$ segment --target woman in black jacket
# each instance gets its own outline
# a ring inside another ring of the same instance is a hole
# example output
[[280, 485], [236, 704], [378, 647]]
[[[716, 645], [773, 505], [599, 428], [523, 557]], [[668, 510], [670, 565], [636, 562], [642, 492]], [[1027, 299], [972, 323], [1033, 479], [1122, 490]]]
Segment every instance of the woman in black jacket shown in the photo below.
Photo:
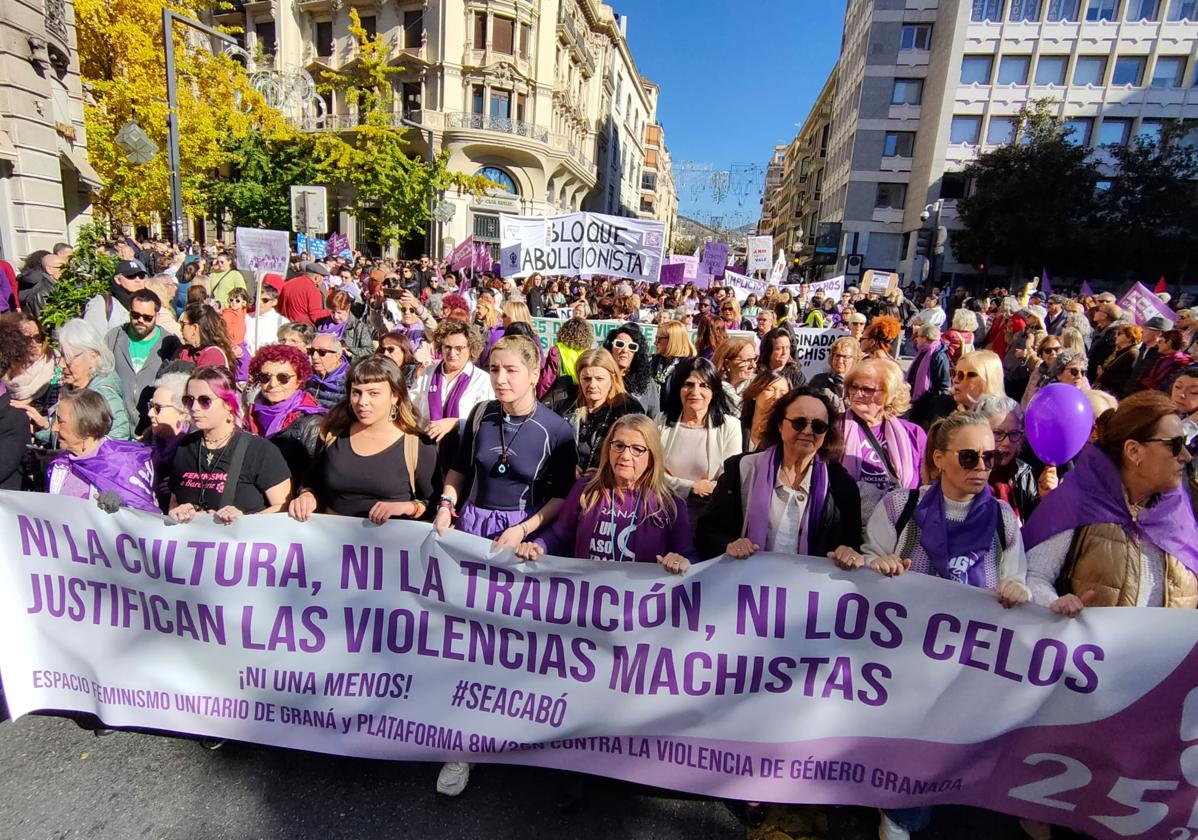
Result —
[[21, 463], [31, 438], [29, 417], [21, 407], [12, 405], [12, 398], [2, 380], [20, 373], [37, 355], [31, 339], [14, 324], [0, 331], [0, 489], [11, 490], [21, 490]]
[[729, 458], [706, 510], [697, 523], [696, 544], [702, 558], [725, 554], [742, 560], [759, 551], [775, 551], [842, 559], [859, 557], [862, 535], [859, 492], [846, 470], [828, 457], [838, 443], [837, 412], [826, 392], [799, 387], [777, 401], [763, 439], [761, 451]]

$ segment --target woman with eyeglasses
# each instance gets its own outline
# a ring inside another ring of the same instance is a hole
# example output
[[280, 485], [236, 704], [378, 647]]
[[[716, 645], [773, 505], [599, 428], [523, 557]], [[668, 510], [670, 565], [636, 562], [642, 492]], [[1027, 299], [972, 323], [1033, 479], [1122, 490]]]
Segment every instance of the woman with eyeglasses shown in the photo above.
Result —
[[1022, 531], [1029, 551], [1029, 582], [1035, 602], [1066, 616], [1076, 616], [1087, 606], [1141, 606], [1192, 608], [1198, 605], [1198, 529], [1181, 484], [1191, 457], [1186, 448], [1182, 421], [1172, 400], [1157, 391], [1146, 391], [1132, 395], [1098, 418], [1098, 442], [1083, 449], [1073, 470], [1062, 478], [1060, 485], [1043, 500]]
[[179, 445], [189, 430], [190, 417], [182, 401], [189, 375], [182, 372], [162, 374], [153, 384], [153, 390], [147, 409], [149, 424], [143, 439], [151, 449], [156, 485], [156, 497], [162, 511], [169, 510], [171, 465]]
[[461, 429], [474, 407], [494, 397], [488, 372], [474, 364], [483, 349], [483, 336], [477, 329], [463, 321], [443, 320], [433, 335], [433, 343], [441, 360], [427, 367], [417, 380], [412, 390], [412, 401], [421, 426], [429, 437], [439, 444], [441, 453], [441, 467], [445, 470], [454, 459]]
[[320, 447], [320, 423], [327, 410], [303, 389], [312, 374], [312, 367], [306, 355], [297, 348], [282, 343], [263, 346], [251, 359], [249, 367], [250, 382], [259, 389], [245, 416], [245, 429], [272, 441], [282, 454], [294, 480], [297, 484]]
[[731, 337], [724, 340], [717, 350], [713, 361], [719, 373], [726, 394], [729, 400], [731, 412], [739, 416], [741, 412], [742, 395], [754, 377], [758, 360], [755, 341], [741, 337]]
[[1043, 385], [1052, 381], [1048, 374], [1048, 368], [1054, 358], [1064, 348], [1060, 337], [1052, 335], [1046, 335], [1040, 342], [1036, 350], [1036, 356], [1040, 360], [1031, 373], [1029, 380], [1020, 400], [1020, 406], [1025, 412], [1031, 399]]
[[958, 411], [970, 411], [978, 399], [987, 394], [1005, 395], [1002, 363], [998, 355], [988, 350], [979, 350], [972, 353], [964, 354], [958, 362], [953, 374], [952, 397]]
[[988, 421], [994, 436], [998, 457], [988, 479], [992, 494], [1010, 505], [1021, 522], [1026, 522], [1039, 504], [1041, 498], [1055, 486], [1055, 470], [1050, 481], [1038, 482], [1033, 467], [1019, 457], [1024, 445], [1024, 411], [1017, 402], [1005, 395], [987, 395], [980, 398], [974, 406], [974, 412]]
[[700, 559], [694, 547], [685, 503], [670, 491], [666, 483], [661, 444], [656, 426], [649, 418], [639, 414], [627, 414], [614, 421], [601, 444], [596, 471], [580, 477], [567, 496], [557, 520], [536, 539], [519, 545], [516, 555], [531, 562], [546, 554], [602, 561], [656, 563], [671, 574], [681, 574]]
[[413, 388], [424, 367], [416, 358], [415, 351], [407, 334], [403, 332], [388, 332], [382, 336], [379, 342], [378, 354], [387, 358], [399, 366], [405, 377], [405, 382], [409, 389]]
[[171, 496], [168, 515], [177, 522], [186, 523], [201, 515], [212, 514], [218, 523], [228, 524], [247, 514], [280, 512], [284, 507], [291, 491], [291, 474], [280, 450], [264, 437], [239, 430], [240, 397], [229, 371], [220, 365], [197, 368], [188, 380], [182, 402], [189, 414], [191, 431], [180, 443], [171, 466]]
[[203, 303], [189, 303], [184, 309], [180, 319], [181, 339], [184, 345], [179, 356], [180, 360], [193, 363], [197, 367], [224, 366], [234, 373], [237, 369], [237, 357], [221, 316], [211, 307]]
[[1077, 350], [1064, 349], [1055, 355], [1047, 370], [1047, 381], [1068, 384], [1080, 388], [1085, 389], [1090, 387], [1087, 377], [1088, 362], [1086, 356]]
[[815, 376], [810, 383], [811, 388], [825, 391], [831, 396], [838, 411], [843, 414], [847, 407], [845, 387], [847, 373], [862, 360], [863, 354], [859, 342], [851, 336], [845, 336], [835, 340], [829, 348], [829, 370]]
[[695, 536], [701, 557], [725, 555], [742, 560], [762, 550], [834, 558], [843, 563], [860, 563], [861, 527], [858, 487], [844, 469], [830, 457], [839, 443], [837, 413], [826, 393], [809, 388], [792, 390], [774, 403], [760, 451], [732, 457], [724, 464], [722, 474], [707, 508], [700, 518]]
[[599, 467], [602, 444], [613, 424], [622, 416], [642, 413], [642, 407], [635, 399], [626, 394], [616, 362], [608, 351], [602, 348], [586, 351], [577, 361], [579, 388], [577, 403], [564, 414], [564, 418], [574, 431], [578, 460], [578, 476], [587, 476]]
[[689, 358], [681, 361], [675, 370], [676, 387], [666, 395], [658, 422], [662, 440], [664, 465], [667, 485], [673, 493], [685, 499], [690, 507], [691, 522], [697, 521], [715, 487], [726, 460], [742, 451], [742, 437], [739, 419], [732, 414], [715, 366], [707, 359]]
[[[1020, 536], [1019, 521], [1010, 505], [992, 495], [987, 478], [998, 457], [988, 420], [970, 412], [958, 412], [936, 422], [929, 431], [925, 468], [934, 479], [931, 485], [916, 490], [902, 489], [888, 494], [869, 517], [863, 551], [865, 563], [878, 574], [894, 577], [908, 571], [936, 576], [970, 586], [992, 590], [1004, 608], [1028, 602], [1027, 562]], [[880, 837], [901, 838], [927, 827], [933, 814], [931, 806], [883, 810]], [[837, 565], [848, 570], [859, 564], [836, 558]]]
[[372, 354], [375, 350], [375, 341], [372, 329], [366, 322], [356, 317], [351, 310], [353, 301], [348, 293], [340, 289], [335, 289], [328, 294], [327, 303], [331, 315], [319, 320], [316, 325], [317, 333], [328, 333], [336, 337], [346, 349], [351, 360]]
[[621, 374], [625, 391], [641, 405], [644, 413], [651, 417], [657, 416], [660, 406], [660, 389], [651, 374], [651, 363], [649, 347], [640, 326], [634, 323], [625, 323], [608, 335], [603, 345], [611, 354]]
[[844, 448], [840, 463], [859, 486], [861, 505], [861, 521], [867, 521], [878, 503], [887, 493], [897, 489], [917, 489], [920, 485], [920, 471], [927, 438], [922, 428], [901, 418], [910, 406], [910, 390], [898, 366], [887, 360], [865, 359], [852, 368], [845, 377], [845, 396], [849, 407], [840, 421], [838, 432]]

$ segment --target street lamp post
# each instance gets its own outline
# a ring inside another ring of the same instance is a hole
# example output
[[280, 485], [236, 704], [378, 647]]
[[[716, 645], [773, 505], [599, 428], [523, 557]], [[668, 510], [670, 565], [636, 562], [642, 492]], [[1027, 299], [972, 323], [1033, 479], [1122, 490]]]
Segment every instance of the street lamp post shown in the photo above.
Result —
[[941, 231], [940, 220], [944, 199], [938, 199], [934, 202], [926, 206], [924, 211], [921, 215], [924, 220], [931, 219], [932, 238], [929, 258], [930, 262], [929, 285], [933, 288], [938, 288], [942, 266], [944, 244], [941, 239]]

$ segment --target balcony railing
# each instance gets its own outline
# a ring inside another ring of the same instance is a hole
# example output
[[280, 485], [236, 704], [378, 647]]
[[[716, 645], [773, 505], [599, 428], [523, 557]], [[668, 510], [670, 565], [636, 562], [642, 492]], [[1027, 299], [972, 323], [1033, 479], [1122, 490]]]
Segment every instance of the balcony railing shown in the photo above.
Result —
[[446, 127], [492, 131], [528, 138], [544, 143], [549, 143], [549, 130], [545, 127], [516, 120], [481, 114], [475, 114], [460, 112], [451, 112], [446, 115]]
[[[350, 130], [365, 123], [365, 115], [351, 114], [330, 114], [325, 116], [322, 122], [314, 116], [305, 116], [300, 122], [300, 128], [304, 131], [343, 131]], [[390, 114], [390, 124], [397, 128], [413, 128], [405, 124], [404, 120], [421, 125], [426, 128], [437, 128], [429, 118], [433, 116], [433, 112], [416, 110], [396, 111]]]

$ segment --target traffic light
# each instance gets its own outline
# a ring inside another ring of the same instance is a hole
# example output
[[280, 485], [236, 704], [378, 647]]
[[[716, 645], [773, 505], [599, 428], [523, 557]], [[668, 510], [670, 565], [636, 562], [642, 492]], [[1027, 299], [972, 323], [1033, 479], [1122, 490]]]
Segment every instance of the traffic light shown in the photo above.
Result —
[[927, 228], [922, 228], [917, 231], [917, 237], [915, 251], [916, 256], [925, 257], [929, 257], [932, 252], [934, 231]]

